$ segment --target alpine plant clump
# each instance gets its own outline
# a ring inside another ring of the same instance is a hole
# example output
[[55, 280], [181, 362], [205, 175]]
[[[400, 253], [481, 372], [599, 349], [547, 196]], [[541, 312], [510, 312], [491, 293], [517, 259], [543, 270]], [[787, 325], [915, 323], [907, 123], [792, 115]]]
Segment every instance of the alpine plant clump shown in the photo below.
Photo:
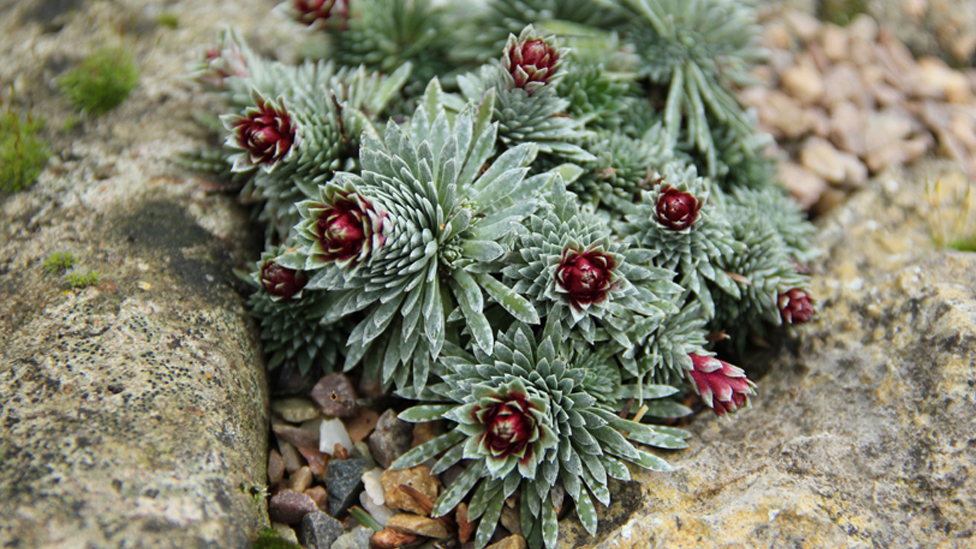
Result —
[[222, 147], [184, 153], [183, 164], [236, 184], [266, 227], [266, 250], [247, 276], [250, 310], [259, 323], [270, 366], [312, 378], [340, 370], [358, 381], [369, 397], [404, 399], [400, 420], [439, 423], [443, 429], [396, 460], [393, 469], [428, 464], [435, 473], [461, 473], [433, 503], [432, 517], [453, 517], [465, 507], [476, 549], [482, 549], [497, 534], [505, 507], [517, 511], [528, 547], [556, 547], [561, 516], [569, 509], [589, 533], [597, 534], [597, 508], [612, 503], [608, 479], [629, 480], [635, 467], [667, 472], [666, 452], [684, 448], [689, 434], [669, 423], [706, 407], [721, 416], [733, 416], [758, 396], [741, 351], [758, 338], [785, 335], [817, 317], [806, 266], [817, 255], [804, 214], [778, 186], [760, 151], [764, 140], [728, 86], [744, 82], [751, 63], [759, 58], [753, 8], [737, 0], [489, 0], [483, 10], [421, 0], [287, 0], [274, 10], [311, 41], [307, 60], [296, 66], [261, 58], [232, 30], [223, 30], [215, 47], [202, 49], [190, 75], [228, 105], [213, 128]]

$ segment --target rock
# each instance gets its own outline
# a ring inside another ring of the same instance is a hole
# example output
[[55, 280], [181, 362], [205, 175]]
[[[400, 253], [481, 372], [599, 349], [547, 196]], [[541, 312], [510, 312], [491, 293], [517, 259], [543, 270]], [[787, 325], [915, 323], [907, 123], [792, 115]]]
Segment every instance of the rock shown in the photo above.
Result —
[[518, 534], [514, 534], [486, 547], [486, 549], [527, 549], [527, 543], [523, 536]]
[[420, 465], [409, 469], [397, 470], [388, 469], [379, 477], [384, 488], [386, 505], [391, 508], [428, 516], [429, 512], [412, 497], [400, 489], [400, 485], [407, 485], [418, 491], [432, 501], [436, 501], [439, 494], [440, 484], [439, 480], [430, 473], [430, 468], [424, 465]]
[[830, 61], [837, 63], [849, 59], [849, 37], [846, 31], [842, 28], [833, 24], [825, 24], [821, 36], [821, 44], [824, 53]]
[[[132, 0], [120, 4], [80, 1], [0, 1], [0, 105], [48, 120], [44, 135], [54, 156], [31, 188], [0, 198], [0, 449], [0, 547], [245, 547], [267, 523], [264, 501], [251, 495], [266, 485], [268, 392], [258, 333], [247, 314], [233, 269], [252, 270], [262, 237], [235, 196], [203, 192], [206, 177], [175, 167], [177, 153], [208, 145], [189, 113], [206, 110], [200, 89], [186, 80], [186, 64], [216, 38], [218, 21], [249, 35], [260, 28], [259, 48], [289, 26], [285, 21], [261, 21], [268, 6], [256, 0], [169, 5], [182, 22], [178, 31], [137, 31], [147, 9], [162, 6], [154, 0]], [[123, 46], [143, 72], [139, 85], [118, 108], [102, 116], [79, 116], [55, 88], [56, 75], [102, 45]], [[100, 272], [102, 285], [72, 290], [57, 276], [44, 274], [40, 265], [55, 251], [71, 253], [82, 270]], [[63, 129], [69, 120], [79, 121], [72, 130]]]
[[782, 75], [782, 84], [787, 92], [805, 105], [811, 105], [817, 103], [823, 98], [825, 91], [823, 78], [811, 59], [807, 56], [806, 58], [801, 58], [800, 62], [787, 70]]
[[398, 419], [395, 412], [391, 409], [387, 409], [379, 418], [374, 432], [368, 438], [369, 449], [373, 457], [381, 467], [388, 468], [392, 462], [408, 451], [413, 438], [413, 425]]
[[439, 420], [413, 424], [413, 435], [411, 447], [415, 447], [434, 439], [444, 433], [444, 425], [443, 421]]
[[873, 107], [870, 95], [862, 82], [860, 71], [850, 63], [842, 63], [832, 67], [824, 74], [823, 81], [824, 94], [822, 98], [825, 105], [829, 107], [844, 102], [851, 102], [863, 109], [869, 109]]
[[306, 460], [311, 471], [316, 476], [320, 476], [324, 474], [330, 458], [329, 454], [320, 451], [316, 448], [311, 448], [299, 447], [297, 450]]
[[375, 533], [371, 539], [373, 549], [394, 549], [411, 544], [417, 540], [416, 536], [409, 534], [400, 533], [390, 529], [385, 529]]
[[362, 478], [365, 491], [374, 502], [380, 505], [385, 504], [385, 490], [380, 479], [384, 469], [375, 468], [364, 473]]
[[730, 422], [702, 414], [686, 427], [694, 433], [688, 450], [666, 455], [676, 470], [669, 473], [636, 472], [637, 485], [613, 484], [610, 491], [633, 489], [637, 504], [626, 504], [627, 494], [616, 493], [610, 511], [598, 508], [601, 532], [597, 541], [587, 536], [575, 519], [561, 521], [559, 548], [648, 549], [679, 547], [836, 547], [910, 549], [921, 547], [968, 547], [967, 535], [975, 528], [976, 458], [969, 441], [976, 440], [976, 413], [972, 361], [976, 350], [976, 254], [935, 248], [931, 224], [945, 222], [948, 211], [929, 210], [924, 183], [959, 171], [952, 163], [923, 161], [908, 170], [890, 170], [820, 221], [821, 231], [814, 243], [823, 250], [812, 285], [819, 313], [786, 348], [771, 352], [771, 372], [760, 381], [762, 396]]
[[269, 486], [276, 485], [283, 480], [285, 468], [284, 461], [280, 453], [276, 450], [272, 449], [269, 454], [269, 459], [267, 468], [269, 481], [268, 482]]
[[299, 530], [299, 542], [306, 549], [331, 549], [338, 537], [344, 533], [344, 528], [341, 522], [321, 511], [317, 511], [305, 515], [301, 522], [301, 526]]
[[313, 476], [309, 466], [304, 466], [290, 475], [284, 487], [286, 489], [296, 492], [304, 492], [311, 484]]
[[278, 446], [284, 465], [286, 472], [293, 473], [303, 466], [301, 456], [295, 447], [276, 436]]
[[274, 494], [269, 501], [269, 513], [272, 521], [280, 522], [291, 525], [298, 524], [307, 513], [318, 512], [318, 508], [315, 502], [307, 495], [290, 490], [285, 489]]
[[[856, 155], [864, 154], [866, 144], [865, 127], [867, 120], [867, 113], [850, 102], [844, 102], [834, 106], [831, 111], [830, 122], [830, 140], [838, 146], [843, 151]], [[872, 135], [872, 140], [877, 136]]]
[[918, 60], [916, 93], [924, 97], [943, 98], [949, 102], [967, 104], [973, 102], [973, 90], [967, 77], [964, 73], [953, 70], [938, 58], [926, 57]]
[[879, 28], [875, 19], [869, 15], [862, 13], [855, 16], [848, 25], [846, 29], [849, 36], [853, 39], [871, 43], [875, 42], [878, 36]]
[[319, 417], [319, 412], [314, 403], [304, 398], [289, 398], [272, 401], [272, 411], [286, 421], [293, 423], [302, 423]]
[[359, 410], [355, 416], [345, 421], [345, 425], [347, 433], [354, 444], [359, 442], [365, 440], [376, 427], [379, 417], [378, 412], [364, 408]]
[[838, 151], [828, 141], [815, 137], [810, 137], [804, 144], [799, 156], [801, 164], [815, 174], [832, 183], [856, 186], [863, 184], [867, 177], [867, 168], [860, 162], [856, 156]]
[[371, 549], [371, 538], [374, 533], [371, 529], [362, 526], [358, 526], [349, 532], [342, 534], [332, 545], [331, 549]]
[[334, 373], [320, 379], [313, 388], [310, 396], [315, 402], [323, 414], [334, 417], [350, 417], [356, 414], [357, 408], [357, 396], [354, 388], [348, 377], [341, 373]]
[[788, 10], [783, 16], [793, 33], [801, 40], [805, 42], [812, 41], [820, 35], [823, 25], [820, 20], [810, 14], [797, 10]]
[[313, 486], [310, 488], [306, 489], [303, 493], [312, 499], [320, 510], [324, 511], [328, 511], [328, 495], [326, 489], [321, 486]]
[[376, 502], [369, 494], [364, 491], [360, 495], [360, 502], [363, 507], [372, 517], [375, 520], [382, 525], [385, 525], [388, 519], [397, 513], [385, 505]]
[[272, 424], [272, 429], [276, 436], [295, 447], [319, 447], [319, 434], [298, 427], [294, 427], [283, 423]]
[[351, 451], [354, 446], [350, 438], [342, 421], [338, 419], [332, 419], [321, 422], [320, 435], [317, 444], [320, 452], [326, 453], [332, 456], [335, 452], [335, 448], [337, 444], [346, 449], [346, 451]]
[[440, 521], [427, 517], [406, 513], [403, 513], [392, 516], [386, 523], [387, 528], [396, 532], [439, 539], [447, 539], [450, 535], [444, 525]]
[[326, 474], [326, 488], [329, 498], [329, 513], [333, 516], [339, 516], [351, 505], [355, 502], [362, 487], [361, 478], [367, 466], [367, 461], [363, 459], [330, 460]]
[[294, 529], [290, 526], [286, 524], [278, 522], [272, 522], [271, 527], [278, 535], [281, 539], [287, 542], [297, 544], [299, 543], [297, 535]]
[[500, 522], [505, 529], [514, 534], [523, 534], [521, 529], [520, 514], [518, 510], [507, 505], [503, 505], [500, 520]]

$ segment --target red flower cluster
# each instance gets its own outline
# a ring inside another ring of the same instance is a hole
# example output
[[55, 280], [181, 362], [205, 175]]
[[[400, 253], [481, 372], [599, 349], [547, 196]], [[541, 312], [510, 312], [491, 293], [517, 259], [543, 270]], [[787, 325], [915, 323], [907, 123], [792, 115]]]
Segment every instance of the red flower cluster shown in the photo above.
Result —
[[[326, 259], [334, 261], [342, 261], [351, 260], [361, 253], [372, 233], [371, 227], [366, 226], [372, 223], [369, 214], [375, 211], [372, 205], [365, 199], [357, 195], [349, 195], [346, 200], [337, 200], [335, 204], [321, 212], [316, 223], [316, 232], [324, 250]], [[377, 232], [382, 228], [377, 226]]]
[[696, 391], [707, 405], [719, 416], [735, 411], [749, 404], [749, 395], [754, 394], [754, 384], [748, 380], [743, 370], [737, 367], [713, 357], [693, 353], [689, 355], [692, 360], [694, 367], [690, 374]]
[[778, 304], [783, 322], [787, 324], [802, 324], [808, 322], [813, 316], [815, 312], [808, 293], [799, 289], [792, 289], [778, 296]]
[[325, 22], [332, 18], [337, 18], [343, 21], [348, 17], [348, 8], [346, 0], [293, 0], [292, 7], [296, 21], [310, 27], [319, 22]]
[[238, 146], [248, 151], [252, 163], [256, 165], [260, 164], [268, 166], [272, 165], [286, 156], [296, 139], [296, 130], [289, 115], [283, 108], [277, 109], [267, 101], [262, 101], [256, 109], [249, 109], [245, 116], [234, 124], [235, 137]]
[[697, 218], [701, 205], [698, 199], [690, 193], [683, 192], [669, 186], [663, 188], [656, 204], [656, 218], [658, 222], [672, 230], [678, 231], [683, 230], [693, 225]]
[[266, 292], [272, 296], [284, 299], [289, 299], [302, 290], [308, 281], [307, 277], [303, 271], [298, 271], [284, 267], [272, 261], [267, 261], [262, 265], [260, 278], [262, 286]]
[[[535, 39], [521, 43], [517, 43], [511, 46], [506, 53], [507, 62], [506, 66], [514, 80], [515, 87], [525, 89], [530, 96], [536, 88], [547, 83], [554, 72], [556, 65], [560, 58], [557, 49], [541, 39]], [[539, 84], [535, 86], [526, 86], [534, 82]]]
[[608, 255], [596, 250], [580, 253], [575, 250], [569, 249], [564, 251], [562, 260], [556, 272], [556, 280], [567, 294], [572, 305], [577, 309], [583, 309], [585, 304], [598, 303], [604, 300], [612, 286], [612, 272], [615, 267], [614, 259]]
[[538, 437], [536, 422], [530, 411], [531, 405], [524, 394], [512, 392], [502, 401], [485, 408], [475, 408], [474, 413], [475, 419], [487, 428], [484, 434], [484, 444], [495, 458], [502, 459], [512, 454], [518, 454], [522, 460], [530, 458], [532, 449], [530, 443], [535, 441]]

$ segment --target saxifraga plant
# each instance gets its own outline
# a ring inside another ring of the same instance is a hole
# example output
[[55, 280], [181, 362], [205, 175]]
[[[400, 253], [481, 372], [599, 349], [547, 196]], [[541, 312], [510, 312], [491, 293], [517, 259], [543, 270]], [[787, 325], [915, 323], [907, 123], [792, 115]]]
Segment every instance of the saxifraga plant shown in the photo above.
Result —
[[[465, 501], [480, 549], [491, 539], [506, 501], [517, 501], [528, 546], [554, 548], [558, 538], [555, 494], [566, 493], [588, 533], [596, 533], [596, 504], [610, 504], [607, 478], [630, 479], [628, 464], [664, 472], [668, 465], [645, 447], [685, 448], [688, 432], [654, 423], [692, 413], [682, 399], [694, 393], [719, 416], [747, 408], [756, 387], [745, 371], [716, 354], [714, 335], [729, 334], [739, 347], [764, 334], [812, 320], [814, 311], [801, 264], [812, 258], [811, 227], [774, 182], [758, 149], [763, 140], [727, 85], [742, 82], [759, 53], [751, 5], [733, 0], [490, 0], [484, 12], [468, 13], [418, 0], [295, 0], [275, 10], [329, 42], [326, 58], [291, 66], [260, 58], [231, 30], [193, 68], [193, 76], [226, 99], [222, 149], [189, 154], [187, 165], [241, 181], [245, 195], [261, 202], [259, 219], [269, 225], [266, 250], [251, 276], [250, 310], [260, 319], [272, 367], [292, 362], [301, 371], [351, 369], [376, 390], [416, 402], [399, 417], [412, 422], [444, 420], [448, 430], [398, 459], [392, 467], [403, 468], [434, 460], [435, 474], [462, 463], [462, 475], [437, 499], [433, 515], [445, 515]], [[434, 19], [457, 21], [458, 33], [438, 29]], [[399, 48], [404, 39], [433, 49]], [[484, 28], [484, 39], [475, 39], [472, 28]]]

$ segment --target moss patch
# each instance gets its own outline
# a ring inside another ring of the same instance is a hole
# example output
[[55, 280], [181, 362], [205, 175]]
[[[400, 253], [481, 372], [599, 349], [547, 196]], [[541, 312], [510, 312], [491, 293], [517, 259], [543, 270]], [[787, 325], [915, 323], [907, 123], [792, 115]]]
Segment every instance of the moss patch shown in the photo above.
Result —
[[17, 114], [9, 110], [0, 114], [0, 190], [7, 192], [17, 192], [30, 186], [36, 179], [50, 155], [47, 142], [40, 137], [39, 133], [44, 124], [43, 119], [34, 118], [29, 114], [23, 119]]
[[98, 115], [109, 111], [121, 104], [137, 84], [139, 79], [138, 71], [129, 53], [121, 48], [102, 48], [86, 59], [79, 65], [60, 78], [57, 84], [64, 95], [81, 111]]
[[52, 274], [57, 274], [65, 271], [73, 266], [75, 262], [75, 258], [71, 253], [58, 251], [56, 252], [52, 252], [44, 262], [42, 267], [45, 273]]
[[818, 9], [818, 14], [821, 19], [835, 24], [841, 26], [845, 26], [851, 22], [855, 16], [866, 12], [866, 0], [821, 0]]

